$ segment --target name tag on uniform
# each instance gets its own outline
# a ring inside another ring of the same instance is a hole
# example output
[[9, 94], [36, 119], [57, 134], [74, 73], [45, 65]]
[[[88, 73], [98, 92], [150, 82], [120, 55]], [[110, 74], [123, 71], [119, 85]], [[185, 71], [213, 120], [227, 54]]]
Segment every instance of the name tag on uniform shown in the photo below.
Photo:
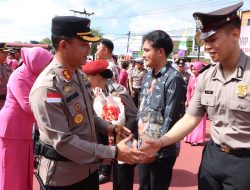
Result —
[[47, 92], [47, 102], [50, 103], [61, 103], [62, 98], [61, 94], [53, 92], [49, 92], [48, 94]]
[[213, 91], [205, 90], [205, 94], [213, 94]]
[[79, 96], [79, 94], [80, 93], [76, 92], [74, 93], [68, 97], [67, 96], [66, 100], [67, 103], [71, 102], [71, 101]]

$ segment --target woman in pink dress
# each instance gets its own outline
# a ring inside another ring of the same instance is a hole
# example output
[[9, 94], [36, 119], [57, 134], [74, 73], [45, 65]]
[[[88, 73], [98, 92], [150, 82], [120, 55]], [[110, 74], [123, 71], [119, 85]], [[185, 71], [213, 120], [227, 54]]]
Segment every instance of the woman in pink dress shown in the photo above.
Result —
[[33, 155], [32, 132], [32, 127], [35, 120], [29, 106], [29, 92], [36, 79], [40, 73], [49, 63], [52, 59], [53, 55], [45, 49], [36, 47], [37, 48], [22, 48], [21, 51], [23, 62], [22, 66], [15, 70], [10, 77], [7, 86], [7, 97], [4, 106], [0, 112], [0, 153], [0, 190], [33, 190]]
[[118, 80], [118, 83], [122, 85], [127, 89], [128, 89], [128, 74], [127, 69], [129, 65], [129, 63], [125, 61], [121, 63], [121, 65], [122, 69], [121, 69]]
[[[205, 142], [206, 122], [206, 114], [205, 114], [201, 121], [195, 129], [188, 135], [184, 138], [184, 141], [190, 143], [194, 146], [197, 145], [202, 144]], [[193, 64], [192, 62], [190, 66], [191, 72], [194, 74], [190, 77], [187, 88], [187, 93], [186, 98], [187, 96], [186, 107], [187, 107], [193, 95], [197, 81], [198, 75], [199, 77], [199, 72], [202, 68], [203, 66], [201, 62], [194, 62]]]

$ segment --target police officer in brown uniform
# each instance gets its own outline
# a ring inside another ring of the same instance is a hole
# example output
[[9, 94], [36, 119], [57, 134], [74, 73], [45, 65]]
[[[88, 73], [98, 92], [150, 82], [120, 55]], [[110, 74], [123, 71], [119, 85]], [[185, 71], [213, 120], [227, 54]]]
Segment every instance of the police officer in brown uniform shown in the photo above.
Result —
[[189, 80], [189, 79], [191, 75], [190, 73], [189, 75], [189, 73], [185, 71], [185, 69], [186, 63], [185, 65], [186, 60], [184, 59], [178, 59], [176, 62], [178, 71], [180, 72], [183, 78], [187, 85]]
[[189, 133], [200, 121], [206, 111], [211, 119], [211, 139], [204, 148], [203, 154], [198, 176], [199, 176], [198, 185], [200, 190], [237, 190], [250, 190], [250, 184], [249, 176], [250, 170], [250, 87], [250, 58], [240, 49], [239, 43], [241, 19], [237, 16], [237, 11], [243, 4], [242, 2], [210, 13], [194, 13], [193, 15], [202, 33], [201, 37], [205, 42], [205, 49], [210, 55], [214, 62], [218, 62], [202, 73], [199, 77], [194, 94], [187, 111], [183, 118], [177, 122], [170, 132], [158, 140], [154, 141], [147, 140], [148, 145], [143, 148], [148, 154], [152, 153], [161, 147], [170, 144], [181, 139]]
[[6, 98], [7, 90], [7, 85], [9, 77], [11, 73], [11, 70], [8, 64], [5, 63], [8, 53], [8, 49], [6, 45], [6, 43], [0, 42], [0, 111], [3, 106]]
[[122, 141], [116, 146], [108, 146], [97, 144], [96, 137], [96, 131], [106, 134], [112, 134], [114, 127], [107, 122], [95, 116], [92, 106], [91, 91], [89, 82], [85, 75], [79, 67], [85, 63], [90, 52], [90, 47], [89, 42], [95, 42], [99, 40], [99, 37], [93, 35], [89, 27], [90, 23], [90, 19], [71, 16], [60, 16], [52, 18], [52, 42], [56, 51], [54, 59], [50, 64], [40, 75], [37, 79], [30, 93], [30, 104], [40, 130], [41, 158], [38, 170], [43, 183], [48, 190], [54, 189], [73, 190], [91, 189], [95, 190], [99, 189], [98, 176], [98, 163], [105, 159], [116, 159], [130, 163], [140, 162], [143, 155], [140, 151], [130, 148], [125, 144], [130, 140], [131, 135]]

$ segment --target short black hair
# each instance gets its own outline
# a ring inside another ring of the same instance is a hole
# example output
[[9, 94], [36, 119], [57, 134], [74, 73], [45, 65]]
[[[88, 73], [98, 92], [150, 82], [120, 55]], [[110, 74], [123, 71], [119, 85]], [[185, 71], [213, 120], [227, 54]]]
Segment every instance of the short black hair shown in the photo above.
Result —
[[152, 42], [152, 47], [155, 48], [163, 48], [165, 52], [166, 57], [168, 57], [173, 50], [173, 44], [172, 40], [169, 35], [165, 32], [161, 30], [155, 30], [143, 36], [142, 43], [146, 42], [144, 41], [148, 41]]
[[116, 55], [112, 55], [112, 57], [117, 63], [118, 57]]
[[121, 62], [121, 66], [123, 69], [127, 69], [129, 65], [129, 62], [125, 61], [123, 61]]
[[100, 43], [104, 45], [112, 52], [113, 52], [114, 46], [113, 42], [111, 40], [104, 38], [103, 37], [100, 41]]
[[58, 36], [52, 35], [51, 38], [52, 45], [55, 50], [58, 50], [58, 48], [60, 41], [65, 40], [65, 41], [69, 41], [73, 39], [73, 37]]
[[103, 77], [105, 79], [109, 79], [113, 77], [113, 74], [111, 70], [109, 69], [107, 69], [103, 71], [98, 74]]

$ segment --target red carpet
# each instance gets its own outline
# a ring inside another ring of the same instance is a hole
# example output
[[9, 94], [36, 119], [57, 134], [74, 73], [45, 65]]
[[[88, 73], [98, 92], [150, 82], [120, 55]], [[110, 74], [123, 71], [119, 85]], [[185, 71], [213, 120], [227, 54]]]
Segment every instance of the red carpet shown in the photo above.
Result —
[[[176, 162], [174, 168], [173, 176], [171, 185], [170, 190], [197, 190], [197, 175], [199, 167], [203, 146], [191, 146], [190, 144], [184, 143], [182, 140], [181, 145], [181, 152], [179, 157], [178, 157]], [[104, 184], [100, 186], [100, 190], [112, 190], [112, 183], [110, 182], [111, 183]], [[138, 181], [137, 168], [136, 168], [134, 184], [134, 190], [137, 190], [139, 186]]]
[[[184, 143], [182, 140], [181, 145], [181, 149], [180, 156], [178, 157], [176, 162], [174, 168], [173, 176], [171, 185], [170, 190], [197, 190], [197, 175], [201, 158], [201, 157], [203, 146], [191, 146], [190, 144]], [[101, 190], [112, 190], [112, 183], [110, 182], [99, 186]], [[134, 190], [137, 190], [139, 186], [138, 181], [137, 168], [136, 168], [134, 184]], [[34, 176], [34, 190], [39, 190], [39, 186]], [[207, 141], [209, 138], [209, 132], [210, 122], [207, 122]]]

